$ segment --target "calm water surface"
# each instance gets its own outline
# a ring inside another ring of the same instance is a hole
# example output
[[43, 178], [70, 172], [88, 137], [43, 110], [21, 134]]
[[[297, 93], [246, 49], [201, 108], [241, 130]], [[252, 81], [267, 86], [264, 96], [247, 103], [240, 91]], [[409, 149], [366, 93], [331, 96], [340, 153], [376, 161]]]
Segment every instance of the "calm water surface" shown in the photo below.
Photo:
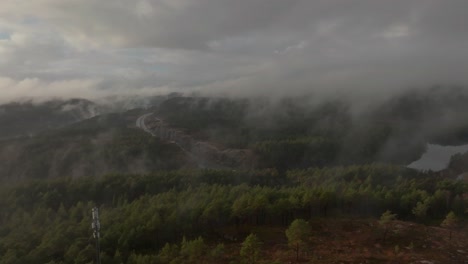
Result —
[[451, 157], [456, 154], [460, 153], [461, 154], [468, 152], [468, 145], [452, 146], [444, 146], [432, 144], [428, 144], [426, 152], [422, 156], [419, 160], [415, 161], [408, 165], [408, 167], [420, 170], [426, 170], [439, 171], [445, 169], [448, 165]]

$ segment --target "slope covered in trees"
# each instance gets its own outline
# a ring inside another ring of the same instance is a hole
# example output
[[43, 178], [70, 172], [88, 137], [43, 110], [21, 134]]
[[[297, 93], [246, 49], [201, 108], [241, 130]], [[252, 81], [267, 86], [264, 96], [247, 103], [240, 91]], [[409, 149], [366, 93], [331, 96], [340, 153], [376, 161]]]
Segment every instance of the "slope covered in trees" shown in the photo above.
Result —
[[[438, 226], [451, 210], [462, 220], [466, 217], [468, 185], [459, 181], [443, 180], [432, 174], [422, 174], [402, 168], [383, 165], [370, 165], [321, 169], [296, 170], [281, 174], [274, 170], [247, 171], [201, 170], [189, 170], [137, 175], [114, 174], [99, 179], [88, 177], [74, 179], [66, 178], [25, 182], [0, 189], [0, 254], [4, 256], [0, 263], [78, 263], [92, 262], [94, 255], [92, 233], [90, 229], [91, 210], [92, 206], [99, 206], [101, 213], [103, 263], [170, 263], [190, 263], [193, 254], [209, 263], [220, 263], [240, 260], [240, 254], [232, 251], [236, 244], [257, 228], [285, 229], [294, 219], [324, 219], [319, 221], [325, 223], [330, 219], [357, 217], [362, 219], [377, 218], [386, 210], [390, 210], [403, 220], [423, 222], [412, 213], [420, 201], [428, 204], [427, 224]], [[375, 243], [397, 243], [391, 229], [384, 242], [381, 235], [374, 236]], [[265, 247], [282, 246], [281, 237], [266, 241]], [[212, 253], [220, 243], [227, 244], [229, 253]], [[415, 238], [416, 247], [422, 250], [424, 243]], [[197, 250], [180, 248], [182, 243], [189, 247], [200, 248]], [[457, 250], [465, 240], [457, 242]], [[439, 252], [446, 258], [448, 252]], [[291, 254], [289, 258], [294, 259], [296, 254]], [[314, 242], [314, 231], [310, 238]], [[268, 255], [260, 258], [271, 259]]]
[[34, 102], [30, 101], [16, 102], [0, 105], [0, 138], [14, 137], [35, 134], [50, 129], [60, 127], [98, 115], [101, 111], [100, 106], [88, 100], [82, 99], [61, 100], [57, 99], [43, 102]]
[[136, 111], [119, 114], [106, 114], [89, 119], [58, 129], [46, 131], [33, 137], [23, 137], [1, 141], [0, 148], [0, 180], [18, 181], [23, 179], [61, 177], [99, 176], [106, 173], [116, 172], [125, 173], [143, 173], [161, 169], [175, 169], [191, 165], [184, 155], [175, 145], [163, 142], [136, 128], [129, 126], [140, 112]]
[[[419, 172], [400, 166], [418, 157], [422, 152], [427, 141], [438, 143], [461, 143], [466, 139], [465, 122], [459, 114], [448, 120], [445, 113], [463, 112], [467, 104], [463, 94], [432, 96], [410, 93], [373, 107], [371, 111], [354, 112], [353, 106], [342, 101], [316, 103], [310, 98], [289, 98], [276, 100], [179, 97], [172, 97], [152, 109], [102, 115], [26, 137], [2, 140], [0, 147], [0, 176], [3, 183], [0, 189], [0, 263], [92, 263], [95, 254], [90, 222], [91, 207], [98, 206], [101, 212], [102, 236], [101, 245], [103, 263], [214, 263], [312, 261], [323, 263], [375, 260], [404, 262], [429, 258], [443, 263], [456, 257], [465, 257], [463, 248], [468, 246], [466, 227], [468, 186], [464, 181], [453, 176], [465, 171], [465, 154], [452, 158], [451, 170], [441, 173]], [[175, 144], [162, 141], [135, 127], [135, 121], [139, 116], [153, 111], [171, 125], [201, 141], [208, 141], [220, 148], [250, 148], [260, 161], [258, 168], [251, 170], [194, 170], [194, 165]], [[297, 220], [309, 236], [297, 236], [295, 231]], [[353, 259], [346, 253], [350, 250], [356, 255]]]
[[[200, 141], [207, 141], [220, 150], [231, 148], [252, 150], [259, 168], [275, 168], [283, 172], [287, 170], [380, 162], [405, 165], [417, 159], [424, 151], [426, 143], [456, 144], [466, 142], [468, 124], [462, 113], [467, 113], [468, 97], [463, 91], [455, 89], [444, 90], [434, 88], [429, 90], [409, 92], [363, 110], [343, 100], [334, 100], [318, 103], [313, 97], [289, 98], [270, 100], [263, 98], [240, 99], [172, 96], [158, 98], [151, 109], [138, 109], [117, 114], [105, 114], [83, 121], [75, 122], [86, 115], [78, 115], [82, 109], [99, 108], [93, 103], [85, 100], [53, 101], [42, 104], [13, 104], [0, 106], [0, 124], [3, 133], [25, 126], [21, 132], [36, 131], [34, 136], [2, 140], [0, 148], [0, 177], [14, 179], [67, 176], [98, 175], [111, 172], [131, 172], [144, 173], [159, 169], [176, 169], [193, 166], [192, 162], [175, 147], [132, 128], [139, 115], [153, 111], [171, 125]], [[455, 165], [461, 168], [457, 173], [464, 173], [463, 165]]]
[[468, 123], [464, 115], [468, 110], [468, 96], [464, 90], [456, 88], [436, 88], [410, 91], [382, 102], [368, 103], [367, 107], [357, 105], [344, 99], [317, 102], [314, 97], [292, 97], [273, 100], [264, 98], [240, 99], [196, 97], [172, 97], [156, 108], [156, 114], [172, 125], [185, 130], [199, 139], [217, 143], [220, 147], [233, 148], [249, 148], [256, 151], [263, 167], [275, 167], [281, 170], [296, 168], [318, 167], [349, 164], [365, 164], [375, 162], [382, 162], [396, 164], [408, 164], [422, 156], [427, 142], [439, 144], [460, 144], [468, 142]]

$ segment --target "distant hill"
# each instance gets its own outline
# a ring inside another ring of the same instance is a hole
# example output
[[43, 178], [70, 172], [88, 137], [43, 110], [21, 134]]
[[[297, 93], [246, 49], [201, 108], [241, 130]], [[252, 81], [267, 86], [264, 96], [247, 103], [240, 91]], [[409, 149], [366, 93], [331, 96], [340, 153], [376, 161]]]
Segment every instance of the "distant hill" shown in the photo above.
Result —
[[[112, 172], [141, 173], [163, 169], [174, 169], [195, 166], [175, 145], [153, 137], [135, 127], [135, 121], [144, 113], [155, 112], [155, 116], [164, 120], [166, 124], [201, 143], [206, 142], [222, 151], [229, 149], [246, 149], [255, 156], [255, 164], [260, 168], [275, 168], [281, 171], [314, 167], [325, 167], [358, 164], [383, 163], [406, 165], [419, 158], [425, 150], [426, 143], [443, 144], [468, 144], [468, 95], [462, 88], [443, 89], [433, 88], [408, 92], [374, 105], [365, 111], [355, 113], [353, 103], [344, 100], [314, 101], [312, 97], [294, 97], [271, 100], [264, 98], [185, 97], [178, 95], [150, 97], [146, 100], [131, 98], [125, 104], [125, 98], [110, 99], [107, 104], [97, 104], [83, 99], [55, 100], [37, 104], [30, 102], [0, 105], [0, 158], [0, 177], [13, 179], [92, 175]], [[123, 109], [144, 106], [127, 112]]]
[[77, 99], [61, 100], [57, 99], [39, 103], [30, 101], [22, 102], [16, 102], [0, 105], [0, 138], [3, 138], [36, 134], [41, 131], [59, 127], [89, 118], [100, 114], [101, 110], [99, 106], [89, 100], [81, 99]]
[[44, 131], [33, 137], [25, 137], [0, 140], [0, 180], [10, 180], [64, 177], [98, 176], [109, 173], [146, 173], [157, 170], [177, 169], [191, 166], [190, 162], [176, 145], [156, 139], [147, 133], [132, 126], [135, 120], [140, 113], [138, 110], [117, 114], [105, 114], [71, 124], [54, 130]]
[[[467, 127], [468, 97], [463, 93], [430, 91], [406, 93], [357, 113], [350, 102], [339, 100], [316, 103], [306, 97], [274, 100], [195, 97], [173, 97], [144, 107], [126, 111], [114, 109], [114, 113], [86, 115], [86, 101], [19, 106], [4, 116], [22, 116], [29, 121], [15, 126], [20, 132], [35, 124], [38, 128], [34, 136], [17, 136], [0, 140], [0, 263], [92, 263], [95, 256], [94, 241], [90, 227], [92, 208], [99, 207], [101, 226], [100, 240], [102, 263], [241, 263], [248, 259], [244, 248], [257, 247], [259, 263], [365, 263], [450, 262], [467, 259], [468, 184], [452, 177], [467, 170], [467, 154], [455, 156], [450, 165], [451, 174], [444, 172], [418, 171], [403, 166], [383, 163], [405, 164], [422, 153], [426, 142], [457, 145], [468, 139]], [[210, 159], [222, 157], [214, 154], [244, 147], [254, 165], [247, 168], [198, 168], [194, 156]], [[260, 241], [254, 243], [242, 241], [251, 234], [255, 234]], [[298, 243], [290, 233], [302, 234]], [[302, 222], [299, 229], [295, 225], [296, 220]], [[291, 251], [298, 244], [301, 251]], [[45, 126], [34, 117], [51, 125]]]
[[181, 95], [176, 93], [172, 93], [168, 95], [145, 96], [141, 95], [128, 96], [130, 95], [115, 96], [111, 96], [99, 99], [95, 101], [105, 112], [122, 112], [133, 109], [140, 108], [147, 109], [159, 105], [163, 102], [170, 98]]
[[272, 100], [265, 98], [238, 99], [197, 97], [173, 97], [160, 104], [156, 113], [170, 124], [186, 131], [200, 140], [210, 141], [222, 147], [233, 148], [253, 148], [263, 160], [263, 166], [289, 169], [300, 167], [328, 166], [348, 164], [362, 164], [376, 162], [386, 162], [406, 165], [419, 158], [423, 153], [427, 142], [444, 145], [468, 144], [468, 93], [462, 88], [435, 88], [409, 91], [379, 103], [371, 104], [368, 109], [355, 110], [356, 104], [343, 99], [318, 102], [312, 97], [294, 97]]

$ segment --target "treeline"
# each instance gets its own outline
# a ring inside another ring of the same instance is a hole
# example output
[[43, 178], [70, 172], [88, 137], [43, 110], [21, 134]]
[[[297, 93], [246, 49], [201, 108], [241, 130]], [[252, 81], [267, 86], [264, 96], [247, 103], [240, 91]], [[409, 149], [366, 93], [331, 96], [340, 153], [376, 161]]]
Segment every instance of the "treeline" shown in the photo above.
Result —
[[[402, 163], [409, 162], [417, 158], [424, 150], [424, 142], [415, 140], [399, 142], [393, 138], [395, 131], [405, 129], [391, 123], [392, 119], [388, 117], [376, 116], [352, 116], [349, 103], [335, 100], [322, 103], [313, 103], [313, 98], [309, 97], [297, 98], [285, 98], [275, 101], [258, 98], [249, 100], [232, 100], [225, 98], [205, 98], [175, 97], [165, 102], [158, 108], [157, 113], [173, 126], [182, 128], [201, 140], [207, 140], [229, 148], [249, 148], [254, 150], [262, 167], [273, 167], [283, 170], [297, 168], [320, 167], [335, 164], [362, 164], [381, 161], [385, 162]], [[387, 145], [390, 140], [399, 146], [388, 153]]]
[[305, 138], [297, 138], [282, 140], [270, 140], [258, 142], [253, 145], [253, 149], [260, 157], [261, 166], [278, 168], [280, 170], [291, 168], [306, 168], [312, 165], [316, 167], [323, 167], [331, 164], [337, 157], [337, 151], [339, 147], [337, 143], [329, 139], [321, 137], [307, 137]]
[[[296, 218], [335, 217], [343, 216], [378, 217], [388, 209], [403, 219], [438, 224], [451, 210], [460, 218], [466, 216], [468, 185], [462, 181], [446, 180], [431, 174], [423, 174], [399, 167], [383, 165], [360, 166], [299, 170], [280, 173], [275, 170], [264, 170], [247, 172], [227, 170], [206, 170], [161, 172], [143, 175], [108, 175], [99, 179], [87, 178], [32, 181], [9, 187], [0, 187], [0, 246], [1, 264], [14, 263], [91, 263], [94, 256], [92, 232], [90, 228], [91, 208], [98, 205], [101, 213], [103, 263], [168, 263], [168, 254], [177, 254], [182, 262], [187, 262], [191, 253], [181, 253], [181, 245], [190, 242], [204, 250], [192, 254], [202, 254], [207, 263], [218, 263], [212, 256], [219, 243], [228, 243], [236, 239], [241, 241], [247, 234], [241, 232], [245, 226], [277, 225], [287, 226]], [[240, 231], [226, 235], [227, 229]]]
[[167, 170], [177, 169], [191, 165], [186, 156], [177, 146], [160, 140], [137, 128], [128, 128], [127, 114], [112, 114], [99, 116], [59, 129], [48, 131], [31, 138], [25, 138], [6, 140], [2, 141], [0, 147], [0, 181], [14, 181], [25, 179], [31, 179], [61, 177], [72, 177], [93, 176], [116, 172], [125, 173], [143, 173], [160, 169]]
[[206, 140], [227, 148], [248, 148], [254, 150], [259, 160], [259, 165], [264, 168], [274, 167], [282, 171], [293, 168], [319, 167], [336, 163], [341, 150], [342, 139], [350, 124], [350, 117], [345, 104], [341, 102], [333, 102], [316, 105], [310, 105], [309, 98], [286, 98], [273, 103], [263, 99], [256, 100], [219, 98], [212, 98], [174, 97], [161, 104], [157, 111], [157, 115], [163, 118], [173, 126], [182, 128], [200, 140]]
[[49, 101], [41, 102], [26, 101], [18, 102], [12, 102], [0, 105], [0, 127], [2, 128], [0, 132], [0, 138], [16, 137], [39, 133], [49, 129], [61, 127], [93, 116], [96, 112], [100, 112], [101, 108], [92, 102], [85, 99], [70, 99], [68, 100], [54, 99]]
[[[467, 142], [468, 124], [462, 115], [467, 111], [468, 95], [463, 90], [447, 87], [412, 91], [390, 98], [386, 101], [363, 107], [344, 100], [319, 101], [312, 96], [288, 97], [277, 99], [257, 98], [241, 99], [194, 97], [174, 97], [162, 103], [155, 112], [173, 126], [186, 129], [188, 133], [201, 140], [209, 141], [228, 148], [246, 148], [255, 149], [263, 167], [276, 166], [279, 170], [322, 166], [333, 164], [364, 164], [379, 162], [406, 165], [418, 159], [424, 151], [427, 142], [442, 144], [459, 145]], [[323, 139], [326, 144], [317, 144], [317, 140], [303, 142], [312, 139]], [[318, 158], [314, 156], [326, 149], [325, 155]], [[452, 118], [446, 118], [448, 112]], [[283, 148], [283, 153], [276, 150]]]

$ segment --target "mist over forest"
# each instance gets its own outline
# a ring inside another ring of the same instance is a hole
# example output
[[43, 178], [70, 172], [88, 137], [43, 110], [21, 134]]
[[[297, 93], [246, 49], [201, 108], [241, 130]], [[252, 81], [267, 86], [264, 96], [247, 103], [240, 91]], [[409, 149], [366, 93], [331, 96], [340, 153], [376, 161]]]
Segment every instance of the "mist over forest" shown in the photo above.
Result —
[[284, 263], [466, 263], [468, 259], [468, 52], [468, 1], [459, 0], [400, 0], [384, 1], [362, 0], [251, 0], [247, 1], [219, 0], [33, 0], [0, 2], [0, 264], [110, 264], [247, 263], [251, 264]]
[[[182, 263], [242, 261], [246, 256], [237, 252], [240, 242], [251, 233], [263, 240], [258, 258], [281, 261], [293, 258], [286, 245], [274, 250], [270, 247], [284, 240], [284, 229], [296, 219], [308, 219], [314, 230], [297, 254], [297, 259], [307, 260], [306, 250], [321, 255], [325, 263], [333, 259], [360, 258], [360, 254], [345, 257], [313, 242], [330, 230], [344, 239], [350, 230], [359, 229], [367, 236], [357, 247], [369, 248], [368, 242], [373, 240], [389, 250], [396, 244], [411, 243], [416, 250], [398, 255], [398, 259], [429, 259], [465, 258], [461, 252], [432, 256], [427, 245], [443, 239], [448, 242], [442, 248], [447, 251], [462, 247], [466, 240], [464, 230], [448, 240], [453, 230], [461, 230], [466, 212], [466, 178], [468, 154], [461, 153], [453, 156], [447, 167], [437, 172], [410, 169], [405, 166], [422, 157], [428, 143], [443, 145], [467, 144], [468, 122], [465, 118], [468, 96], [462, 87], [431, 87], [426, 89], [409, 91], [383, 101], [360, 105], [344, 98], [316, 99], [313, 94], [299, 97], [227, 97], [174, 93], [141, 99], [120, 97], [103, 100], [55, 99], [38, 102], [22, 101], [1, 105], [0, 123], [10, 128], [4, 132], [0, 147], [1, 221], [0, 253], [5, 256], [0, 263], [35, 263], [53, 260], [59, 263], [74, 263], [75, 259], [93, 262], [95, 252], [89, 226], [91, 207], [100, 206], [103, 227], [100, 252], [103, 263]], [[437, 229], [440, 222], [446, 223], [450, 213], [456, 215], [458, 224], [444, 224], [444, 231], [427, 236], [427, 229]], [[386, 215], [398, 218], [400, 231], [395, 231], [395, 219], [384, 225]], [[387, 261], [388, 257], [373, 250], [374, 257]], [[271, 258], [273, 253], [283, 255]]]

